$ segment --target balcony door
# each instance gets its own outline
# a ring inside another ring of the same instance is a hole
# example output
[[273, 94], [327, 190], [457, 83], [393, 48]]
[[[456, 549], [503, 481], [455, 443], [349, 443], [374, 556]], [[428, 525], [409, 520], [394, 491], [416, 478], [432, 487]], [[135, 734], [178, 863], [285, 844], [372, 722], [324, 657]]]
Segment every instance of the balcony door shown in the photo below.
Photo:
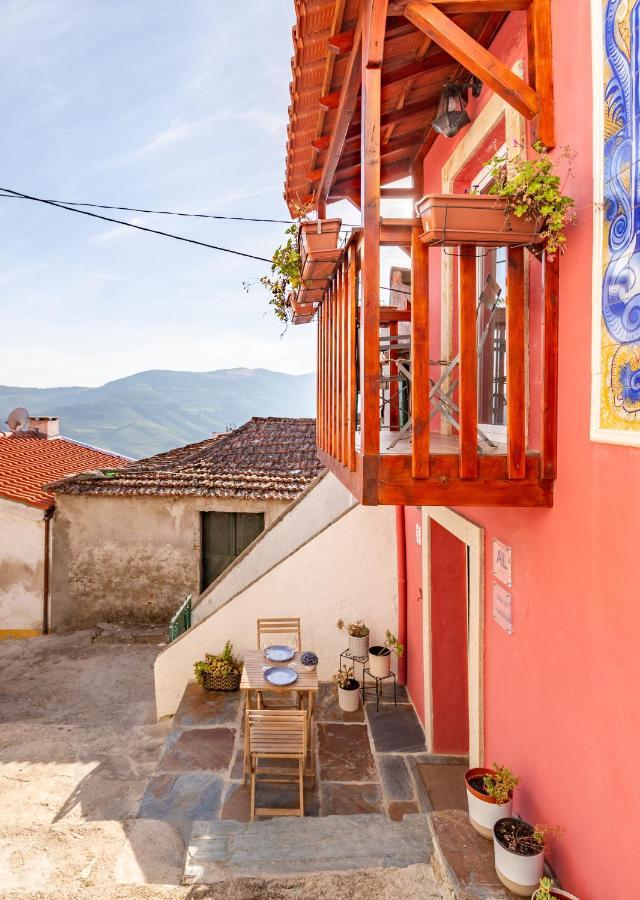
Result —
[[201, 513], [201, 591], [207, 588], [258, 536], [264, 529], [264, 513], [239, 513], [212, 511]]

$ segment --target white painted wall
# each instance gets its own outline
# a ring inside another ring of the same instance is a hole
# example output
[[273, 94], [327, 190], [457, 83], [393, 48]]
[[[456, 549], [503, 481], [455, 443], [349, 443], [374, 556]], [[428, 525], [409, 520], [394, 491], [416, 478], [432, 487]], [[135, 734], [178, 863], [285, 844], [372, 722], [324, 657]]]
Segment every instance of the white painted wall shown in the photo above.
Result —
[[228, 638], [240, 658], [248, 649], [256, 649], [256, 620], [261, 617], [284, 616], [300, 616], [303, 648], [315, 650], [319, 657], [318, 673], [321, 680], [328, 680], [338, 667], [340, 652], [347, 644], [344, 633], [337, 630], [335, 624], [340, 616], [349, 622], [362, 617], [371, 628], [371, 643], [382, 643], [387, 628], [395, 630], [397, 622], [397, 577], [395, 561], [395, 509], [391, 507], [363, 507], [358, 505], [292, 554], [162, 651], [155, 661], [156, 704], [158, 717], [175, 713], [188, 679], [193, 678], [193, 663], [207, 652], [219, 652]]
[[201, 594], [193, 610], [191, 621], [195, 624], [205, 618], [310, 539], [357, 503], [351, 494], [334, 475], [327, 471], [308, 487], [293, 504], [286, 509], [271, 528], [267, 528], [245, 552], [211, 585]]
[[28, 630], [41, 631], [43, 622], [44, 556], [44, 510], [0, 498], [0, 631]]

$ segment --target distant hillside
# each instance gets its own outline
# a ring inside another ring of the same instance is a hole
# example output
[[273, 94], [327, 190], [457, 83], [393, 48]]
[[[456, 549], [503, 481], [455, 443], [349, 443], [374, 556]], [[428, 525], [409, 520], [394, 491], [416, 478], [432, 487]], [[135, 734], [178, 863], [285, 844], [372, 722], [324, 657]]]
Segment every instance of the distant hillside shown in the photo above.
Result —
[[62, 434], [136, 459], [211, 436], [212, 432], [223, 431], [230, 425], [240, 425], [252, 416], [315, 416], [314, 376], [310, 374], [297, 376], [261, 369], [236, 368], [203, 373], [155, 370], [140, 373], [96, 387], [24, 388], [0, 385], [0, 430], [4, 429], [7, 415], [14, 407], [25, 406], [32, 415], [55, 415], [60, 417]]

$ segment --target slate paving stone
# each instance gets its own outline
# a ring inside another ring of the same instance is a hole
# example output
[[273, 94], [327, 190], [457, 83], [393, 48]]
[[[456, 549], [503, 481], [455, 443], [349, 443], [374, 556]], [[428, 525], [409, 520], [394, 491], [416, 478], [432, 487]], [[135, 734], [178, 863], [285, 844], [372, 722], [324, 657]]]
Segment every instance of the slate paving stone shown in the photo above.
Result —
[[[291, 783], [279, 784], [258, 782], [256, 786], [256, 805], [261, 806], [279, 808], [295, 808], [298, 803], [298, 783]], [[247, 823], [250, 819], [250, 786], [242, 784], [230, 784], [225, 794], [220, 815], [220, 820], [233, 820]], [[317, 786], [304, 788], [304, 815], [314, 817], [319, 816], [319, 799]], [[260, 820], [268, 818], [260, 816]]]
[[407, 814], [419, 813], [419, 808], [417, 803], [413, 801], [405, 801], [399, 802], [396, 801], [389, 803], [388, 810], [389, 817], [393, 821], [402, 821], [403, 817]]
[[374, 759], [371, 750], [366, 725], [339, 723], [318, 723], [318, 755], [321, 780], [328, 781], [370, 782], [376, 780], [377, 776]]
[[386, 796], [392, 801], [411, 801], [415, 799], [412, 781], [411, 777], [403, 757], [398, 755], [379, 756], [377, 762], [380, 775]]
[[183, 837], [187, 842], [194, 821], [217, 819], [224, 782], [219, 776], [209, 773], [194, 773], [156, 776], [150, 779], [140, 804], [137, 815], [138, 818], [158, 819], [169, 822], [179, 830]]
[[446, 810], [457, 809], [467, 811], [467, 798], [464, 777], [467, 768], [466, 764], [458, 765], [417, 764], [417, 772], [424, 786], [428, 796], [430, 805], [433, 810]]
[[314, 717], [317, 722], [329, 721], [346, 722], [364, 722], [364, 711], [362, 706], [355, 712], [346, 712], [340, 709], [337, 694], [337, 689], [334, 684], [320, 683], [317, 696]]
[[195, 682], [189, 682], [173, 720], [173, 727], [179, 729], [226, 724], [233, 724], [237, 721], [241, 699], [241, 692], [208, 692]]
[[172, 731], [167, 737], [158, 768], [162, 772], [227, 771], [231, 762], [236, 736], [235, 729], [218, 727], [214, 728], [199, 728], [182, 731], [178, 730]]
[[381, 790], [379, 785], [374, 783], [360, 784], [345, 784], [330, 782], [325, 782], [320, 784], [320, 808], [322, 816], [335, 815], [376, 814], [384, 813], [384, 809]]
[[[394, 703], [394, 695], [393, 680], [389, 679], [381, 683], [382, 691], [379, 703]], [[367, 676], [366, 683], [366, 702], [372, 701], [375, 702], [375, 683], [371, 677]], [[396, 696], [398, 704], [405, 704], [410, 702], [405, 686], [396, 684]]]
[[375, 750], [380, 753], [391, 752], [399, 753], [426, 751], [424, 733], [412, 705], [381, 705], [378, 712], [374, 703], [367, 703], [366, 712], [373, 739]]

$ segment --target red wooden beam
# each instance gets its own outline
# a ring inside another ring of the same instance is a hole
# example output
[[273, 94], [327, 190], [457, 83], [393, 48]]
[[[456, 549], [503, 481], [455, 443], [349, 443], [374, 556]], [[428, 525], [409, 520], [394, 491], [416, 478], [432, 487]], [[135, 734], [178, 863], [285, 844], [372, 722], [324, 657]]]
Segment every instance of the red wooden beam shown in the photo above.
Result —
[[412, 228], [411, 249], [411, 404], [412, 426], [412, 478], [425, 478], [429, 476], [429, 434], [430, 416], [429, 383], [429, 251], [427, 246], [420, 241], [421, 228], [416, 226]]
[[546, 479], [555, 479], [557, 464], [557, 428], [558, 406], [558, 310], [559, 278], [558, 255], [552, 261], [545, 255], [543, 261], [544, 325], [543, 351], [542, 442], [541, 450], [542, 458], [542, 467], [541, 478]]
[[525, 293], [524, 267], [524, 247], [508, 248], [507, 265], [507, 427], [508, 478], [519, 479], [525, 477], [526, 438], [525, 433]]
[[459, 391], [460, 425], [459, 441], [460, 449], [460, 478], [473, 479], [477, 477], [478, 469], [477, 438], [477, 336], [476, 246], [472, 245], [461, 245], [458, 261], [459, 271], [459, 339], [460, 361], [459, 369], [460, 377]]

